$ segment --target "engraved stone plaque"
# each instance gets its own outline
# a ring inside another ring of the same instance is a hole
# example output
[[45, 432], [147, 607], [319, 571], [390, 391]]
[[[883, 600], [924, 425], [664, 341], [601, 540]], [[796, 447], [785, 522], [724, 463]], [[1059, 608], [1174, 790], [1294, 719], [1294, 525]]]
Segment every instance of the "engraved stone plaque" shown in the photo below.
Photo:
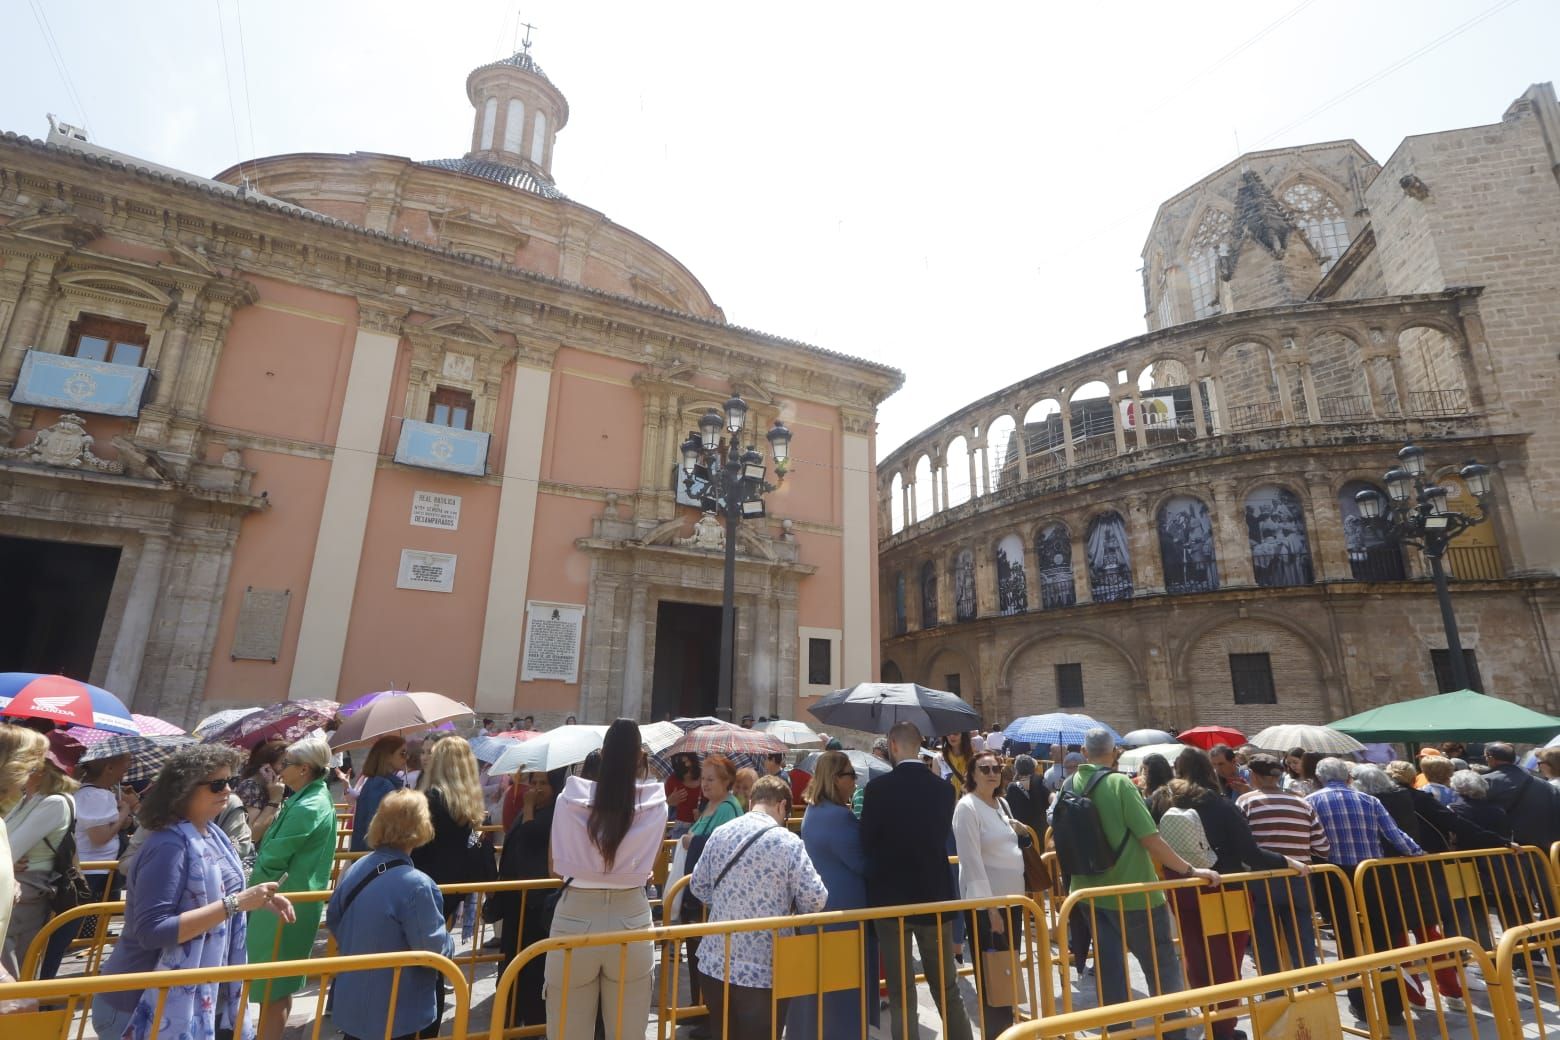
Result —
[[469, 355], [450, 352], [444, 355], [442, 369], [444, 377], [469, 381], [475, 378], [475, 358]]
[[258, 588], [248, 585], [244, 593], [230, 653], [231, 659], [262, 660], [275, 663], [280, 651], [290, 599], [290, 590]]
[[584, 606], [528, 600], [526, 610], [527, 622], [521, 681], [548, 679], [571, 683], [577, 682]]

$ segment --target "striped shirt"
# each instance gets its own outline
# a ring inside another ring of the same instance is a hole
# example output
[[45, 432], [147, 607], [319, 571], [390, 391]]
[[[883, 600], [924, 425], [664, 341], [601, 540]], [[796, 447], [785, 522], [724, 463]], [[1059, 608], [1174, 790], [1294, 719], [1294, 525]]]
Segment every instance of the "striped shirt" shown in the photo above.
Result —
[[1298, 795], [1277, 791], [1254, 790], [1240, 796], [1237, 804], [1247, 818], [1256, 842], [1261, 848], [1307, 862], [1313, 857], [1325, 859], [1330, 851], [1330, 844], [1321, 822], [1308, 802]]

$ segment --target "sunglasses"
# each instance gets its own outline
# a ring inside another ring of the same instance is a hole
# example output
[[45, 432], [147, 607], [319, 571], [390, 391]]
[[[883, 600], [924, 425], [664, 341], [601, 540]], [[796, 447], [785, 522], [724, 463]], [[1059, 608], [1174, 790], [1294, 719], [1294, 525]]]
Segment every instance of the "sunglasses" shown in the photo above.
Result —
[[1002, 767], [997, 765], [989, 765], [983, 764], [975, 767], [980, 772], [989, 775], [997, 775], [1001, 773]]
[[222, 793], [228, 790], [233, 786], [234, 778], [230, 777], [215, 779], [203, 781], [198, 784], [214, 794]]

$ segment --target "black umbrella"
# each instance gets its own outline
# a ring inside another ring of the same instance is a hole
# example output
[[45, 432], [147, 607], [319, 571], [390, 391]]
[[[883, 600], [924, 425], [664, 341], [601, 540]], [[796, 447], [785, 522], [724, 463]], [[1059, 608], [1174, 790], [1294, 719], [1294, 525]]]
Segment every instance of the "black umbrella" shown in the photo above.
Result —
[[825, 724], [884, 734], [897, 723], [903, 721], [914, 723], [924, 736], [936, 736], [973, 729], [980, 718], [971, 706], [955, 694], [935, 690], [913, 683], [861, 683], [852, 687], [832, 692], [809, 708], [810, 713]]

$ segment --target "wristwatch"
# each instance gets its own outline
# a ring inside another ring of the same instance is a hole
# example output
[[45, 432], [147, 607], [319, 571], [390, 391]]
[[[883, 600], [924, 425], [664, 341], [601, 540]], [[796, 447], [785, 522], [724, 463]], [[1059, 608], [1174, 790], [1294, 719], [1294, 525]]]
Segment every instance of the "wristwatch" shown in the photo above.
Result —
[[230, 917], [240, 912], [239, 901], [239, 893], [229, 894], [224, 896], [222, 901], [225, 912]]

